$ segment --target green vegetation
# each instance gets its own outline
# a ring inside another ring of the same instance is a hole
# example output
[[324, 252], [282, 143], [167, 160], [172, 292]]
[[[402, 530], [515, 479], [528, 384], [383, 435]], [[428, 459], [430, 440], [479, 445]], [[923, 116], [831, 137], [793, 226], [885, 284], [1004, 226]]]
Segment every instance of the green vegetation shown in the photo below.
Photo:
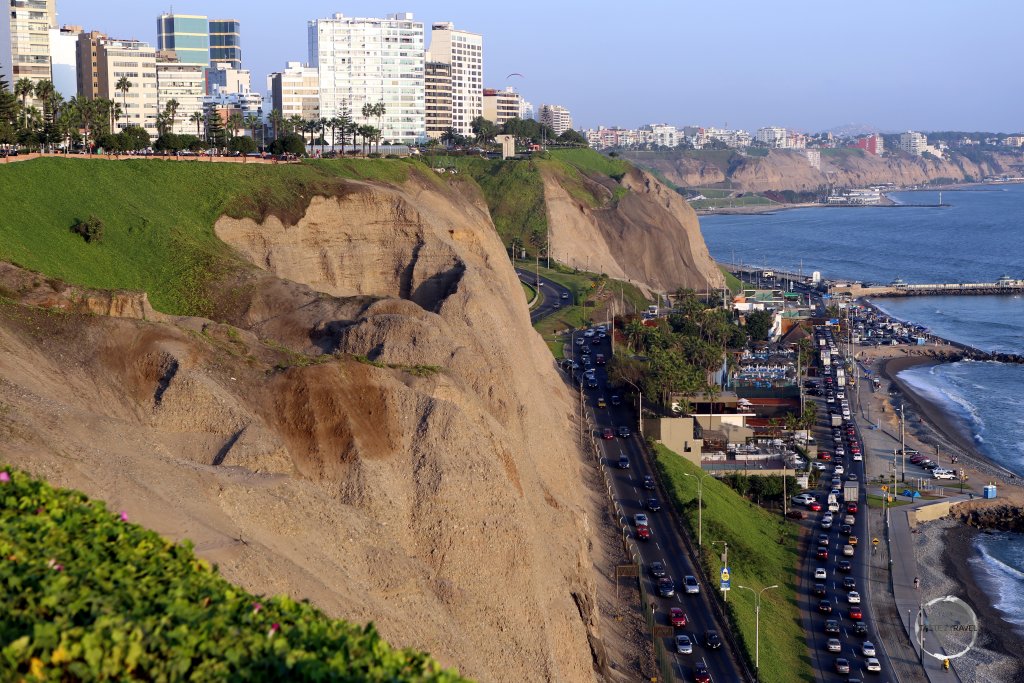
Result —
[[[221, 214], [259, 219], [274, 214], [291, 223], [300, 218], [313, 194], [331, 195], [341, 191], [340, 178], [402, 182], [416, 165], [406, 160], [320, 160], [288, 165], [234, 164], [148, 160], [44, 159], [0, 166], [0, 184], [4, 189], [4, 200], [0, 205], [0, 258], [78, 285], [106, 289], [126, 289], [146, 291], [155, 309], [174, 314], [211, 316], [213, 304], [208, 290], [212, 282], [233, 270], [246, 267], [214, 234], [213, 225]], [[93, 217], [104, 224], [102, 241], [90, 243], [71, 231], [72, 226]]]
[[528, 303], [533, 302], [534, 298], [536, 295], [536, 291], [534, 287], [526, 283], [521, 281], [521, 285], [523, 289]]
[[572, 166], [586, 173], [605, 175], [617, 180], [621, 179], [630, 167], [628, 163], [620, 159], [610, 157], [589, 149], [556, 149], [548, 152], [551, 158]]
[[734, 194], [734, 190], [711, 188], [692, 188], [693, 192], [701, 194], [708, 199], [715, 199], [728, 198]]
[[732, 294], [736, 294], [743, 290], [743, 286], [742, 282], [728, 271], [724, 266], [718, 265], [725, 278], [727, 287]]
[[710, 199], [698, 200], [690, 202], [691, 207], [695, 210], [703, 210], [740, 207], [749, 206], [766, 206], [773, 205], [776, 203], [761, 195], [745, 195], [734, 197], [726, 197], [718, 199]]
[[[761, 614], [760, 675], [764, 682], [814, 681], [797, 603], [795, 573], [799, 563], [797, 552], [797, 526], [751, 503], [714, 478], [707, 475], [702, 481], [703, 515], [703, 563], [708, 576], [717, 577], [721, 569], [721, 545], [712, 545], [713, 540], [728, 542], [732, 587], [726, 606], [733, 630], [752, 663], [754, 659], [755, 635], [754, 599], [749, 591], [737, 588], [739, 584], [757, 590], [772, 585], [780, 586], [762, 593]], [[697, 477], [702, 474], [700, 468], [661, 445], [656, 443], [656, 463], [673, 503], [685, 521], [692, 539], [698, 538], [697, 499]]]
[[[878, 508], [880, 509], [885, 507], [885, 502], [882, 496], [873, 494], [869, 494], [867, 497], [867, 503], [869, 508]], [[908, 500], [902, 500], [897, 496], [888, 504], [891, 506], [898, 506], [910, 504], [912, 502]]]
[[102, 504], [73, 491], [58, 490], [21, 472], [6, 470], [0, 473], [0, 577], [5, 608], [0, 612], [0, 668], [7, 672], [6, 680], [66, 681], [87, 680], [294, 680], [397, 681], [460, 681], [456, 673], [444, 671], [424, 653], [394, 649], [382, 641], [372, 625], [361, 627], [328, 618], [307, 603], [281, 596], [266, 598], [252, 595], [226, 582], [208, 563], [195, 557], [189, 543], [175, 544], [127, 521], [127, 516], [111, 514]]

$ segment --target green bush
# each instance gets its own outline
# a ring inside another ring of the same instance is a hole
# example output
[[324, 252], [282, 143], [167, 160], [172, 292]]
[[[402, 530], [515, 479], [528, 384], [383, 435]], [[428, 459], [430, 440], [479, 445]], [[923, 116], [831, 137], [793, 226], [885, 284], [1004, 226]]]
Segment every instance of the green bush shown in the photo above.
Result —
[[274, 140], [269, 147], [272, 154], [280, 154], [287, 153], [297, 155], [304, 155], [306, 152], [306, 143], [304, 138], [295, 134], [286, 134]]
[[328, 618], [310, 605], [281, 596], [266, 598], [254, 596], [228, 583], [206, 562], [195, 557], [189, 544], [175, 544], [116, 515], [78, 492], [56, 489], [19, 471], [0, 471], [0, 641], [0, 668], [3, 680], [72, 681], [100, 680], [209, 681], [461, 681], [423, 653], [394, 649], [380, 639], [372, 624], [364, 628]]
[[81, 236], [87, 243], [98, 242], [102, 240], [104, 228], [104, 224], [102, 220], [95, 216], [91, 216], [84, 220], [79, 219], [70, 228], [72, 232]]
[[233, 152], [238, 152], [244, 154], [254, 153], [257, 149], [257, 146], [255, 142], [251, 137], [245, 136], [238, 136], [231, 139], [228, 144], [228, 149]]

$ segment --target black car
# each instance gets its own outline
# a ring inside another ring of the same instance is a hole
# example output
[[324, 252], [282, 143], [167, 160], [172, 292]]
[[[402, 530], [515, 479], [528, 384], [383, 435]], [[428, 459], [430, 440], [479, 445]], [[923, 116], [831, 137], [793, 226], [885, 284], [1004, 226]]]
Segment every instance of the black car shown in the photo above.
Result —
[[623, 455], [618, 459], [617, 466], [620, 469], [629, 469], [630, 465], [628, 457]]
[[631, 431], [629, 427], [623, 425], [618, 428], [618, 436], [622, 438], [629, 438], [631, 435]]
[[643, 481], [642, 487], [646, 490], [655, 490], [655, 483], [653, 477], [650, 475], [645, 475]]
[[830, 619], [825, 621], [824, 631], [828, 634], [834, 634], [840, 632], [840, 625], [838, 620]]
[[620, 405], [621, 403], [621, 399], [619, 395], [611, 395], [610, 400], [611, 404], [615, 406]]
[[660, 502], [655, 498], [649, 498], [646, 502], [646, 507], [648, 511], [653, 512], [657, 512], [661, 510]]
[[830, 601], [826, 600], [820, 600], [818, 606], [818, 611], [823, 614], [830, 614], [832, 611], [832, 606]]
[[826, 595], [827, 589], [825, 583], [815, 583], [812, 591], [816, 596], [822, 596]]
[[656, 561], [651, 563], [649, 567], [649, 571], [652, 577], [657, 578], [661, 578], [667, 575], [664, 564], [660, 561]]
[[721, 647], [722, 641], [716, 631], [712, 630], [705, 631], [705, 644], [708, 649], [717, 649]]
[[848, 572], [852, 571], [852, 563], [848, 560], [841, 560], [837, 563], [837, 567], [839, 571], [848, 573]]
[[673, 580], [669, 576], [658, 578], [657, 589], [659, 596], [664, 597], [672, 597], [675, 595], [674, 584]]
[[852, 630], [855, 635], [862, 637], [867, 637], [868, 633], [867, 628], [863, 622], [855, 622], [853, 625]]
[[840, 533], [845, 536], [851, 535], [852, 529], [850, 525], [843, 524], [840, 528]]
[[856, 590], [856, 580], [852, 577], [848, 576], [843, 578], [842, 585], [845, 590]]

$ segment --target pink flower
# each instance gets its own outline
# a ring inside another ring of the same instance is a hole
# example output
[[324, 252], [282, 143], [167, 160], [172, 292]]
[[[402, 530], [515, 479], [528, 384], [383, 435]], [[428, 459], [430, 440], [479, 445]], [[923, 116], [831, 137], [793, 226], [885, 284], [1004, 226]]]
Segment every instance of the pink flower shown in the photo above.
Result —
[[268, 638], [272, 638], [280, 629], [279, 623], [273, 623], [270, 628], [268, 632]]
[[0, 482], [5, 483], [7, 483], [11, 481], [11, 479], [10, 475], [7, 471], [3, 471], [1, 472], [0, 473]]
[[258, 602], [254, 603], [253, 604], [253, 614], [255, 614], [259, 612], [262, 608], [262, 604]]
[[57, 563], [55, 559], [51, 558], [46, 565], [54, 571], [58, 572], [63, 571], [64, 567], [61, 563]]
[[126, 511], [122, 510], [120, 513], [120, 520], [123, 522], [128, 522], [128, 515]]

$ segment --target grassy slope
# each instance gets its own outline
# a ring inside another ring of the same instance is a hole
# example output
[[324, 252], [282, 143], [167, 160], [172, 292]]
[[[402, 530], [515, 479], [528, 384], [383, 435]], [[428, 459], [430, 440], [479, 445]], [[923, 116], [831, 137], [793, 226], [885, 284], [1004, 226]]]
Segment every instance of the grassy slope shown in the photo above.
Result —
[[[259, 218], [270, 213], [293, 219], [301, 215], [311, 193], [329, 194], [338, 187], [337, 178], [356, 178], [399, 182], [409, 176], [410, 164], [399, 160], [322, 161], [280, 166], [158, 161], [63, 160], [51, 158], [0, 166], [0, 258], [75, 284], [106, 289], [146, 290], [154, 307], [168, 313], [204, 315], [210, 310], [204, 287], [216, 276], [241, 265], [214, 235], [213, 224], [221, 214]], [[106, 224], [101, 243], [88, 244], [69, 231], [70, 225], [94, 214]]]
[[457, 674], [442, 671], [426, 654], [394, 649], [381, 640], [371, 625], [365, 628], [329, 618], [305, 602], [297, 603], [284, 596], [268, 598], [253, 596], [227, 582], [207, 563], [194, 557], [190, 546], [174, 544], [91, 501], [78, 492], [56, 489], [24, 473], [2, 468], [4, 481], [0, 481], [0, 592], [5, 605], [0, 614], [0, 665], [9, 680], [67, 681], [76, 680], [251, 680], [458, 681]]
[[[703, 482], [703, 512], [704, 564], [710, 576], [717, 577], [721, 567], [719, 555], [722, 546], [712, 546], [711, 541], [728, 541], [733, 585], [742, 585], [759, 590], [766, 586], [778, 584], [780, 588], [765, 591], [762, 598], [760, 664], [762, 679], [768, 683], [813, 680], [803, 629], [796, 603], [795, 576], [798, 564], [797, 547], [797, 526], [752, 504], [712, 477], [704, 477]], [[657, 465], [669, 490], [670, 496], [688, 524], [691, 537], [697, 539], [697, 479], [683, 474], [700, 475], [699, 468], [658, 443]], [[753, 662], [755, 638], [754, 599], [749, 591], [733, 588], [727, 604], [734, 630]]]
[[741, 281], [733, 275], [723, 266], [719, 265], [719, 269], [723, 274], [725, 278], [727, 287], [728, 287], [731, 293], [735, 294], [740, 292], [743, 287]]

